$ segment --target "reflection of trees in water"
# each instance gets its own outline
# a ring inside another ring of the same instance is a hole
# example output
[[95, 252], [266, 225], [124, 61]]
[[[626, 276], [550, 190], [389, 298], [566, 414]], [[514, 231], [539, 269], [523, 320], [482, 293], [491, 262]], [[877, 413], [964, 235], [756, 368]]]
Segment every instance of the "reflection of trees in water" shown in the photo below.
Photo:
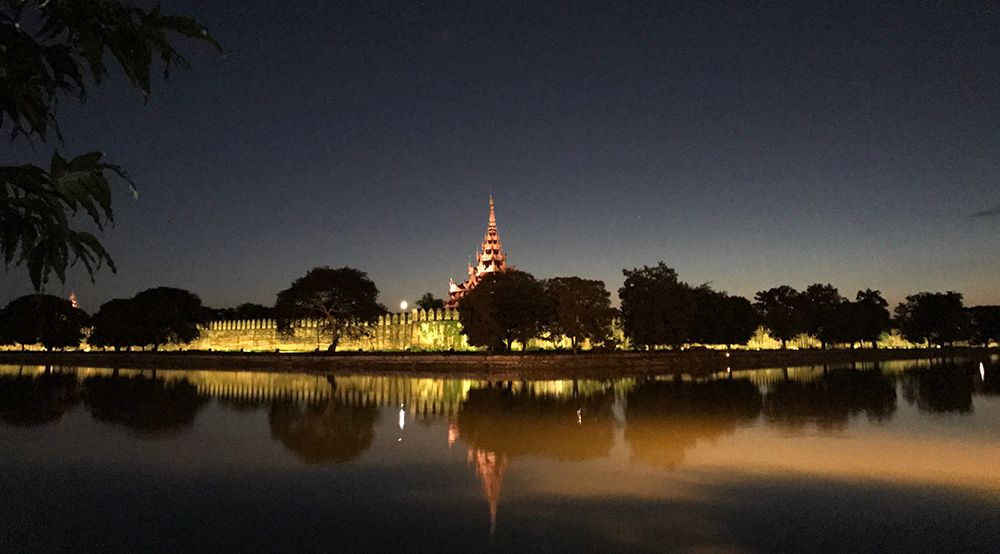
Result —
[[[984, 374], [982, 377], [981, 393], [985, 395], [1000, 395], [1000, 368], [992, 364], [988, 365], [984, 364]], [[979, 370], [978, 365], [975, 369], [977, 373]]]
[[272, 437], [278, 440], [304, 462], [310, 464], [342, 463], [356, 459], [370, 447], [374, 434], [374, 427], [378, 417], [378, 409], [373, 406], [351, 406], [332, 398], [317, 404], [298, 404], [282, 401], [272, 403], [269, 415], [269, 424]]
[[612, 448], [614, 421], [611, 409], [614, 394], [607, 392], [581, 397], [560, 398], [515, 392], [501, 385], [495, 385], [487, 388], [470, 390], [458, 413], [457, 422], [460, 436], [474, 448], [504, 456], [534, 455], [563, 460], [582, 460], [606, 457]]
[[84, 403], [95, 420], [114, 425], [119, 425], [141, 436], [160, 436], [178, 432], [191, 426], [199, 410], [203, 407], [207, 400], [199, 395], [195, 386], [185, 379], [167, 381], [155, 378], [155, 372], [153, 376], [137, 375], [124, 376], [115, 374], [103, 376], [92, 376], [84, 379]]
[[638, 384], [627, 396], [625, 439], [629, 444], [633, 459], [652, 465], [674, 467], [683, 462], [686, 452], [701, 440], [711, 440], [734, 432], [740, 426], [756, 420], [761, 408], [761, 396], [756, 386], [747, 379], [733, 379], [702, 382], [652, 381]]
[[969, 364], [964, 365], [952, 362], [941, 362], [928, 367], [918, 367], [906, 372], [901, 376], [903, 395], [908, 403], [916, 405], [919, 410], [936, 413], [971, 413], [973, 408], [972, 398], [978, 364], [973, 368]]
[[47, 371], [42, 374], [16, 375], [0, 375], [0, 421], [11, 425], [27, 427], [42, 425], [58, 421], [70, 409], [80, 402], [79, 382], [75, 374]]
[[896, 395], [894, 379], [877, 370], [864, 370], [838, 369], [824, 372], [821, 377], [807, 382], [800, 382], [788, 380], [776, 382], [769, 388], [764, 400], [764, 411], [769, 420], [780, 425], [792, 428], [800, 428], [813, 423], [820, 429], [837, 429], [846, 427], [851, 417], [864, 413], [872, 421], [884, 422], [892, 418], [896, 408]]

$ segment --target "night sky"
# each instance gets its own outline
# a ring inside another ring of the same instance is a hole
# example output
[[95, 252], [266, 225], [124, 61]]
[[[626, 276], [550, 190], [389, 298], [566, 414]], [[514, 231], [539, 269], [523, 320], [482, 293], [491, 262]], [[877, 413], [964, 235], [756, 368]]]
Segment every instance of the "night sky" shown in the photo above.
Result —
[[[891, 2], [803, 2], [800, 9], [753, 3], [669, 8], [654, 2], [476, 3], [368, 3], [166, 0], [163, 10], [197, 17], [227, 49], [224, 58], [200, 43], [180, 42], [195, 69], [156, 83], [148, 104], [119, 78], [93, 89], [87, 105], [61, 104], [65, 145], [16, 143], [2, 148], [16, 161], [47, 161], [53, 145], [70, 155], [97, 148], [128, 169], [141, 187], [137, 201], [121, 186], [115, 202], [117, 225], [102, 236], [120, 271], [98, 273], [96, 285], [78, 270], [63, 287], [55, 278], [46, 291], [65, 296], [75, 288], [84, 309], [161, 284], [187, 288], [215, 308], [247, 301], [272, 304], [275, 293], [316, 265], [353, 266], [368, 272], [390, 308], [428, 291], [446, 297], [449, 276], [460, 282], [486, 228], [488, 194], [496, 198], [499, 230], [512, 264], [539, 277], [574, 275], [604, 280], [615, 299], [622, 269], [665, 261], [686, 281], [748, 296], [772, 286], [831, 282], [850, 298], [860, 288], [880, 288], [893, 304], [913, 292], [955, 290], [965, 293], [967, 304], [1000, 303], [1000, 215], [982, 215], [1000, 207], [1000, 18], [990, 2], [970, 2], [967, 9]], [[27, 273], [21, 266], [4, 276], [0, 303], [30, 291]]]

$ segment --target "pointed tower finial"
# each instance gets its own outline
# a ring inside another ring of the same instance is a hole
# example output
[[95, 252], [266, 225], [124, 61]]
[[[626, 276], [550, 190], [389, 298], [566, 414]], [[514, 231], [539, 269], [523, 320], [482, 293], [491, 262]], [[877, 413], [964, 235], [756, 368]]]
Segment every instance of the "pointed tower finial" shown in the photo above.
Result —
[[491, 194], [489, 197], [489, 205], [490, 209], [489, 218], [489, 226], [496, 226], [496, 220], [494, 208], [494, 200]]

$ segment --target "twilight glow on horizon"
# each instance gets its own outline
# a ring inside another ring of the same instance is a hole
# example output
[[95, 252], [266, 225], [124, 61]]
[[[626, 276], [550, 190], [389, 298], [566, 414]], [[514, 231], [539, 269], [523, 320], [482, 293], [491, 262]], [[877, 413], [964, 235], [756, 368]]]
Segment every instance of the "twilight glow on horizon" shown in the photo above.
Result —
[[[168, 11], [193, 15], [208, 27], [227, 52], [224, 58], [198, 47], [186, 52], [195, 70], [155, 82], [148, 104], [118, 76], [94, 90], [85, 106], [60, 106], [66, 153], [98, 148], [139, 182], [138, 200], [121, 185], [115, 198], [116, 225], [101, 235], [120, 271], [100, 271], [93, 285], [81, 269], [45, 290], [64, 297], [74, 289], [84, 310], [156, 285], [186, 288], [215, 308], [250, 302], [273, 304], [275, 294], [314, 265], [351, 266], [368, 272], [389, 307], [429, 291], [447, 299], [449, 277], [460, 283], [486, 228], [490, 193], [496, 200], [497, 223], [511, 265], [540, 277], [573, 275], [604, 280], [615, 298], [622, 269], [665, 262], [686, 281], [745, 296], [781, 284], [833, 283], [847, 297], [864, 288], [881, 289], [892, 305], [919, 291], [960, 291], [968, 305], [1000, 304], [1000, 62], [997, 58], [1000, 14], [991, 6], [905, 8], [850, 1], [825, 8], [754, 4], [740, 7], [664, 6], [660, 3], [473, 6], [462, 3], [370, 7], [321, 2], [277, 6], [270, 2], [207, 3], [188, 1], [167, 2]], [[0, 305], [31, 290], [26, 271], [18, 266], [3, 276]], [[50, 150], [17, 143], [13, 148], [17, 160], [45, 159]]]

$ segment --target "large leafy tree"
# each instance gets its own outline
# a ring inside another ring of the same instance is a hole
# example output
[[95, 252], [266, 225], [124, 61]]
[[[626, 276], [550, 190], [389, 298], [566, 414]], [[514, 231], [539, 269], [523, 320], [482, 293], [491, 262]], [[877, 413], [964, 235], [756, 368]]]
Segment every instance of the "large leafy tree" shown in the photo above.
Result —
[[737, 296], [731, 296], [724, 292], [713, 291], [708, 285], [702, 285], [692, 290], [696, 308], [689, 335], [689, 342], [705, 344], [723, 344], [729, 346], [736, 344], [746, 344], [756, 331], [760, 323], [759, 316], [748, 299]]
[[525, 350], [529, 339], [538, 337], [544, 328], [552, 319], [552, 305], [546, 294], [543, 284], [527, 273], [512, 270], [487, 275], [476, 287], [462, 297], [458, 307], [462, 330], [471, 345], [487, 347], [491, 350], [510, 350], [514, 341], [519, 341]]
[[431, 292], [426, 292], [415, 304], [420, 308], [426, 310], [432, 310], [443, 309], [445, 306], [443, 299], [435, 297]]
[[763, 323], [773, 338], [780, 340], [783, 349], [787, 347], [787, 341], [793, 339], [805, 329], [804, 317], [801, 312], [800, 292], [788, 285], [784, 285], [755, 293], [755, 306], [761, 315]]
[[46, 294], [33, 294], [20, 297], [10, 302], [0, 313], [0, 343], [17, 343], [23, 346], [41, 344], [47, 349], [74, 347], [78, 346], [84, 337], [83, 330], [87, 324], [88, 318], [85, 312], [72, 306], [68, 300]]
[[556, 277], [545, 280], [543, 284], [554, 309], [553, 317], [548, 327], [551, 334], [556, 337], [566, 336], [570, 339], [573, 351], [577, 351], [580, 341], [589, 340], [593, 343], [604, 343], [610, 339], [612, 321], [617, 312], [611, 307], [610, 296], [603, 281], [584, 279], [577, 277]]
[[842, 309], [840, 338], [845, 342], [853, 343], [858, 342], [870, 342], [873, 348], [877, 348], [878, 341], [882, 334], [889, 330], [891, 323], [891, 319], [888, 309], [888, 302], [883, 298], [878, 290], [866, 289], [857, 293], [855, 301], [844, 303]]
[[305, 319], [319, 320], [318, 331], [330, 337], [329, 351], [335, 351], [341, 337], [357, 338], [370, 332], [369, 326], [377, 321], [378, 317], [386, 312], [386, 308], [377, 302], [378, 289], [365, 272], [349, 267], [335, 269], [323, 266], [315, 268], [293, 282], [289, 288], [278, 293], [275, 308], [276, 323], [280, 333], [293, 334], [296, 322]]
[[842, 306], [845, 300], [839, 293], [837, 288], [829, 284], [821, 284], [817, 283], [809, 286], [798, 298], [805, 331], [820, 340], [823, 349], [838, 338], [843, 313]]
[[154, 350], [165, 344], [185, 344], [200, 337], [200, 327], [207, 322], [210, 313], [203, 306], [198, 296], [186, 290], [168, 287], [157, 287], [140, 292], [129, 302], [135, 313], [136, 336], [136, 345], [152, 345]]
[[896, 321], [904, 337], [911, 342], [928, 342], [934, 345], [950, 345], [959, 340], [969, 338], [969, 319], [963, 305], [963, 297], [961, 293], [949, 291], [944, 293], [936, 293], [924, 292], [906, 297], [906, 301], [898, 305], [895, 310]]
[[133, 346], [142, 346], [146, 344], [139, 325], [139, 315], [136, 310], [132, 299], [113, 299], [101, 305], [98, 311], [91, 319], [92, 329], [87, 341], [90, 346], [97, 347], [113, 347], [116, 351]]
[[976, 306], [968, 309], [971, 322], [972, 332], [972, 338], [976, 344], [988, 345], [992, 342], [1000, 342], [1000, 306]]
[[[8, 133], [12, 140], [62, 141], [57, 108], [64, 97], [84, 103], [89, 88], [100, 83], [117, 68], [147, 99], [151, 91], [151, 71], [162, 66], [165, 78], [173, 67], [188, 68], [188, 63], [171, 42], [177, 35], [207, 42], [220, 48], [204, 27], [191, 18], [163, 14], [158, 6], [151, 9], [129, 6], [113, 0], [0, 0], [0, 130]], [[111, 257], [94, 234], [80, 227], [81, 220], [88, 220], [99, 229], [113, 222], [111, 180], [122, 179], [135, 191], [134, 184], [122, 167], [105, 161], [101, 152], [94, 151], [66, 158], [56, 150], [48, 167], [26, 164], [0, 166], [0, 247], [6, 268], [24, 265], [36, 290], [40, 290], [53, 273], [64, 282], [67, 267], [80, 261], [93, 279], [94, 272], [104, 265], [115, 271]]]
[[637, 347], [664, 346], [678, 347], [687, 342], [697, 306], [690, 286], [680, 281], [675, 270], [660, 262], [656, 267], [646, 266], [629, 270], [623, 268], [624, 284], [618, 291], [621, 302], [621, 314], [625, 336]]

